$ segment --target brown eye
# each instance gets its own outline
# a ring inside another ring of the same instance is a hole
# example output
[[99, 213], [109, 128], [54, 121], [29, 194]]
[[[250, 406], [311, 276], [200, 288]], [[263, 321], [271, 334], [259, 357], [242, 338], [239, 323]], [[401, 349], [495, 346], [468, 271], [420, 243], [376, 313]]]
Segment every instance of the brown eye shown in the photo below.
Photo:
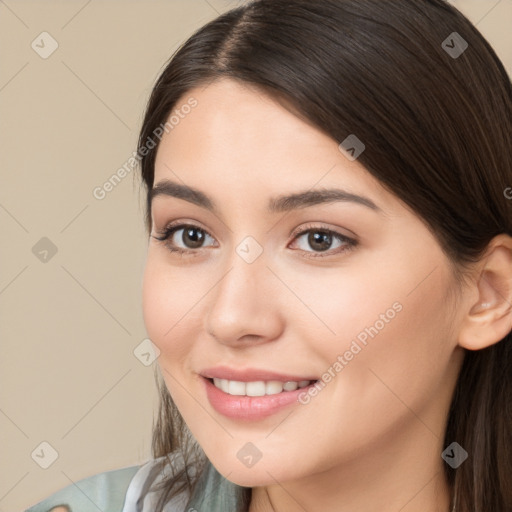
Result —
[[329, 233], [321, 231], [310, 231], [308, 237], [308, 243], [310, 247], [316, 250], [321, 251], [325, 251], [329, 249], [332, 243], [332, 235]]
[[205, 237], [205, 232], [193, 226], [190, 226], [176, 231], [183, 231], [181, 236], [181, 240], [186, 247], [192, 249], [196, 249], [200, 247], [204, 241]]
[[192, 253], [204, 247], [203, 244], [207, 238], [213, 239], [209, 233], [195, 225], [185, 224], [179, 224], [181, 225], [169, 226], [162, 232], [157, 234], [161, 236], [152, 236], [156, 239], [164, 243], [167, 248], [172, 252], [186, 253], [188, 252]]
[[326, 227], [320, 226], [308, 226], [301, 231], [295, 231], [294, 236], [293, 243], [303, 252], [303, 256], [312, 258], [328, 256], [343, 253], [355, 247], [358, 243], [356, 240], [343, 235]]

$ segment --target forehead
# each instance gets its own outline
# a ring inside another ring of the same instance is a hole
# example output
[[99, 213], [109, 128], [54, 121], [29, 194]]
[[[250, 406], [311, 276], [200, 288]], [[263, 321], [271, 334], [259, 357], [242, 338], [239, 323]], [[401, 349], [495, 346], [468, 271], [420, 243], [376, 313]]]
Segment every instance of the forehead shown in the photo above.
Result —
[[[218, 153], [223, 153], [229, 146], [231, 159], [241, 150], [253, 158], [258, 154], [263, 158], [276, 152], [292, 154], [305, 143], [318, 147], [336, 148], [336, 142], [311, 125], [300, 119], [276, 101], [251, 85], [229, 79], [221, 79], [207, 85], [190, 90], [179, 99], [174, 107], [173, 128], [165, 134], [160, 145], [162, 153], [166, 147], [177, 153], [193, 153], [196, 158], [207, 154], [210, 158]], [[190, 109], [184, 107], [193, 99], [197, 105]], [[188, 110], [186, 115], [179, 110]], [[196, 142], [193, 146], [189, 145], [192, 141]]]
[[[180, 98], [169, 118], [174, 114], [172, 129], [165, 133], [158, 148], [155, 165], [155, 184], [165, 178], [186, 183], [197, 188], [204, 188], [206, 184], [229, 189], [242, 195], [249, 189], [255, 194], [262, 192], [269, 196], [277, 193], [321, 187], [343, 186], [346, 190], [354, 192], [372, 192], [380, 198], [386, 192], [358, 161], [350, 161], [339, 149], [339, 143], [310, 123], [300, 118], [275, 100], [249, 84], [245, 84], [229, 79], [222, 79], [201, 87], [190, 90]], [[194, 108], [179, 109], [192, 102]]]

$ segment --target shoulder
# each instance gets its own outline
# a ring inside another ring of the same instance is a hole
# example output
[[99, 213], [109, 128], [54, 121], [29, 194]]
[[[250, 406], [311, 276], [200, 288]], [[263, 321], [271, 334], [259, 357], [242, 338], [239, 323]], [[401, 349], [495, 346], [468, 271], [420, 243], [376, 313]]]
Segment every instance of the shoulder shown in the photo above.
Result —
[[[58, 491], [24, 512], [96, 512], [100, 510], [106, 512], [154, 512], [157, 504], [168, 486], [169, 482], [178, 482], [183, 479], [177, 477], [186, 466], [186, 472], [191, 478], [195, 475], [197, 468], [195, 464], [186, 465], [181, 454], [176, 452], [166, 456], [151, 460], [144, 464], [100, 473], [81, 480]], [[192, 495], [187, 487], [174, 495], [165, 505], [164, 512], [183, 512], [190, 509], [203, 510], [202, 504], [208, 506], [215, 504], [221, 506], [215, 510], [247, 510], [239, 507], [242, 489], [223, 478], [208, 461], [199, 479], [199, 484]]]
[[87, 477], [56, 492], [37, 504], [29, 508], [24, 512], [53, 512], [53, 508], [57, 512], [83, 512], [103, 510], [111, 512], [121, 512], [124, 504], [126, 492], [133, 478], [143, 466], [133, 466], [104, 472]]
[[[185, 469], [185, 463], [182, 455], [178, 451], [153, 460], [140, 467], [132, 479], [126, 493], [126, 499], [122, 512], [153, 512], [163, 493], [168, 486], [169, 482], [179, 482], [178, 474]], [[190, 496], [187, 488], [178, 493], [165, 504], [164, 512], [183, 512]], [[194, 474], [195, 470], [193, 465], [186, 470], [190, 477]]]
[[[158, 488], [158, 484], [165, 482], [184, 467], [183, 459], [180, 454], [174, 453], [169, 455], [148, 461], [144, 464], [99, 473], [81, 480], [56, 492], [37, 504], [25, 510], [25, 512], [93, 512], [103, 511], [108, 512], [152, 512], [161, 494], [162, 487]], [[173, 498], [165, 507], [165, 512], [181, 512], [189, 497], [188, 492], [184, 491]]]

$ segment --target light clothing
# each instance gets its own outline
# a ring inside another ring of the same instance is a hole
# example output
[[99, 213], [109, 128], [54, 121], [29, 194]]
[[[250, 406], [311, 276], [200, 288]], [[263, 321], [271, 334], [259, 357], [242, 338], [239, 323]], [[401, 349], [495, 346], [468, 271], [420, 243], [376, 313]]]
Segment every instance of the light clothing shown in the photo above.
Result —
[[[25, 510], [25, 512], [52, 512], [54, 508], [67, 506], [70, 512], [154, 512], [156, 504], [163, 491], [158, 489], [147, 493], [147, 488], [162, 481], [173, 472], [183, 468], [183, 458], [177, 454], [171, 454], [163, 470], [159, 467], [164, 457], [151, 460], [144, 464], [100, 473], [83, 479], [56, 492], [37, 504]], [[186, 491], [182, 491], [166, 504], [163, 512], [246, 512], [249, 489], [233, 484], [218, 473], [211, 463], [208, 461], [192, 496]]]
[[140, 466], [133, 466], [125, 468], [109, 471], [97, 474], [81, 480], [60, 490], [25, 511], [28, 512], [50, 512], [53, 508], [66, 505], [73, 512], [121, 512], [127, 490], [132, 479], [139, 470]]

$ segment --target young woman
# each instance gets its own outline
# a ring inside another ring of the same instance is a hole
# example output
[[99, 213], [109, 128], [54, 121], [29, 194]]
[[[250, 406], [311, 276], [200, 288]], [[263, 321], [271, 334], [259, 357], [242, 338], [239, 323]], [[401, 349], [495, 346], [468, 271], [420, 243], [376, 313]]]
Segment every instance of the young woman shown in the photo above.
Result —
[[141, 130], [138, 151], [147, 198], [148, 251], [144, 278], [143, 307], [147, 332], [159, 352], [161, 406], [153, 437], [153, 460], [127, 475], [123, 511], [195, 511], [496, 512], [512, 511], [512, 86], [506, 71], [489, 44], [462, 14], [442, 0], [255, 0], [225, 13], [193, 34], [173, 56], [154, 87]]

